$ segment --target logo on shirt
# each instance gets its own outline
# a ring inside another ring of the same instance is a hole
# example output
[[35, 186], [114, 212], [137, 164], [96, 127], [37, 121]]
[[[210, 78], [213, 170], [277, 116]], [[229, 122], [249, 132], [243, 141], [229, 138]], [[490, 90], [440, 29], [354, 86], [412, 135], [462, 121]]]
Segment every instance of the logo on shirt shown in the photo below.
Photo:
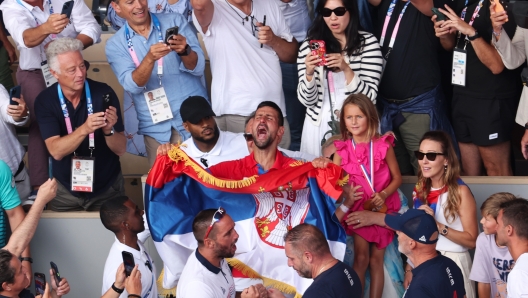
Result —
[[452, 287], [455, 283], [449, 267], [447, 267], [446, 270], [448, 277], [450, 281], [450, 285], [451, 283]]
[[353, 279], [351, 275], [347, 269], [344, 269], [344, 272], [347, 277], [349, 281], [351, 286], [355, 285], [354, 284], [354, 283]]

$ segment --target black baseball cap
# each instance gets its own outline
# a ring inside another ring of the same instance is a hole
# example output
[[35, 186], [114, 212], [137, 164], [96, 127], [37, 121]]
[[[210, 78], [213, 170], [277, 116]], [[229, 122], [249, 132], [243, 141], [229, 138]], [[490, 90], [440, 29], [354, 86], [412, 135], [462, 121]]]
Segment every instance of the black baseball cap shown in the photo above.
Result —
[[409, 209], [408, 211], [402, 214], [387, 214], [385, 218], [385, 224], [392, 229], [399, 231], [416, 241], [425, 244], [435, 244], [438, 240], [438, 231], [435, 218], [422, 210], [414, 209]]
[[184, 100], [180, 108], [180, 114], [183, 121], [184, 122], [188, 121], [193, 124], [197, 124], [204, 118], [212, 116], [216, 116], [212, 109], [210, 104], [204, 97], [200, 96], [191, 96]]

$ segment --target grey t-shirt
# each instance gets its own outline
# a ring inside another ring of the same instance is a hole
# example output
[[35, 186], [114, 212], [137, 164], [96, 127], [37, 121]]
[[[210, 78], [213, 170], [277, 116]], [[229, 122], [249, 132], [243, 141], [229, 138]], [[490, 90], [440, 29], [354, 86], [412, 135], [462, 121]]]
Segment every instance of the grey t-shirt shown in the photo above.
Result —
[[491, 285], [491, 297], [507, 297], [507, 278], [515, 262], [509, 252], [507, 247], [498, 247], [495, 241], [495, 235], [486, 235], [483, 231], [478, 237], [476, 243], [476, 247], [473, 264], [469, 278], [477, 282], [488, 283]]

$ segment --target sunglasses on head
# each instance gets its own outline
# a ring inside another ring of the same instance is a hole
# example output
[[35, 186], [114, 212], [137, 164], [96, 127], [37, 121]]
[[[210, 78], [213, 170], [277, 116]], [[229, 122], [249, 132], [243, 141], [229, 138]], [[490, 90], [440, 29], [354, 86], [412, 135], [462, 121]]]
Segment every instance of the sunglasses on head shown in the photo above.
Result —
[[334, 9], [324, 8], [322, 9], [321, 13], [323, 17], [330, 17], [333, 11], [334, 14], [339, 17], [344, 15], [346, 12], [348, 10], [344, 7], [338, 7]]
[[213, 217], [211, 223], [208, 228], [205, 235], [204, 239], [208, 238], [209, 235], [213, 227], [216, 222], [220, 221], [223, 216], [225, 212], [225, 211], [222, 207], [218, 207], [220, 208], [213, 214]]
[[419, 151], [415, 151], [415, 157], [419, 160], [423, 160], [425, 155], [429, 161], [433, 161], [436, 159], [437, 155], [446, 155], [443, 153], [432, 152], [424, 153]]
[[244, 139], [245, 137], [246, 142], [253, 141], [253, 137], [251, 133], [243, 133]]

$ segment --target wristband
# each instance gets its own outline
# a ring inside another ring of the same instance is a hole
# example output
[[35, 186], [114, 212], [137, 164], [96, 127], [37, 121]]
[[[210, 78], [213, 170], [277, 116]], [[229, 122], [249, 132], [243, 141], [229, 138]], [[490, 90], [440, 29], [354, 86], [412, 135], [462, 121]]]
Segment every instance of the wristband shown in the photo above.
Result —
[[306, 75], [309, 76], [313, 76], [315, 72], [315, 71], [311, 73], [306, 72]]
[[139, 295], [135, 294], [129, 294], [128, 297], [129, 298], [133, 297], [134, 298], [143, 298]]
[[112, 285], [112, 289], [119, 294], [123, 293], [124, 289], [125, 288], [120, 289], [115, 286], [115, 281]]
[[409, 269], [404, 271], [404, 275], [407, 273], [412, 271], [413, 270]]
[[341, 204], [339, 208], [341, 210], [345, 213], [346, 213], [351, 209], [343, 204]]
[[30, 257], [19, 257], [19, 259], [22, 263], [22, 261], [26, 261], [30, 263], [33, 263], [33, 259]]

